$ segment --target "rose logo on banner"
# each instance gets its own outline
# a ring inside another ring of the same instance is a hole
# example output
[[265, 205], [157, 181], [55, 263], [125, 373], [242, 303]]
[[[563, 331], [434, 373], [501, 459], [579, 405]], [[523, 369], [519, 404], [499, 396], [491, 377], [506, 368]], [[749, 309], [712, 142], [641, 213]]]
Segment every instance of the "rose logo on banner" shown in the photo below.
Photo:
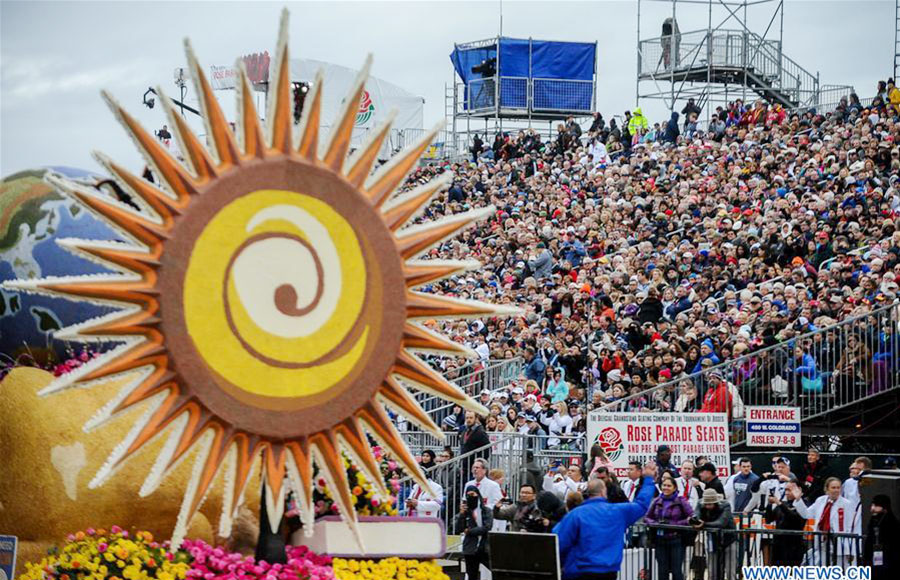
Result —
[[618, 429], [611, 427], [607, 427], [602, 429], [598, 436], [597, 441], [603, 450], [607, 455], [611, 461], [614, 461], [620, 456], [624, 449], [621, 434]]
[[375, 109], [373, 102], [368, 91], [364, 91], [360, 99], [360, 102], [356, 117], [355, 123], [356, 127], [362, 125], [369, 121], [373, 114]]

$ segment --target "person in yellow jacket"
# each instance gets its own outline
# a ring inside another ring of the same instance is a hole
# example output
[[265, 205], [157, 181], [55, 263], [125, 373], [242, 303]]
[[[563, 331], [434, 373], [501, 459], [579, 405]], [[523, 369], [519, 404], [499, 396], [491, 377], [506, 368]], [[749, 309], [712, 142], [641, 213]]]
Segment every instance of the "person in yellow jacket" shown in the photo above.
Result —
[[632, 135], [642, 135], [648, 131], [649, 125], [647, 120], [640, 108], [635, 108], [628, 124], [629, 133]]
[[895, 112], [900, 112], [900, 89], [897, 88], [893, 79], [889, 79], [887, 86], [887, 93], [889, 104], [893, 108]]

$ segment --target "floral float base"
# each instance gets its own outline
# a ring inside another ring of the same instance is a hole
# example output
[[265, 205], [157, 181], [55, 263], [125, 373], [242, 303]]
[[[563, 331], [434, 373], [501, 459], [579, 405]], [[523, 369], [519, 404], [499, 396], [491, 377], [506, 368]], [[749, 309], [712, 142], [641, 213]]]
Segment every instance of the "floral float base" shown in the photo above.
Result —
[[[386, 517], [360, 516], [358, 527], [364, 548], [360, 548], [351, 531], [338, 516], [328, 516], [316, 520], [314, 531], [311, 537], [306, 537], [301, 529], [291, 538], [295, 544], [307, 546], [311, 551], [335, 557], [358, 558], [385, 558], [392, 557], [429, 559], [442, 557], [446, 551], [446, 539], [443, 522], [438, 518], [404, 517], [390, 516]], [[398, 549], [402, 549], [403, 553], [398, 555]]]

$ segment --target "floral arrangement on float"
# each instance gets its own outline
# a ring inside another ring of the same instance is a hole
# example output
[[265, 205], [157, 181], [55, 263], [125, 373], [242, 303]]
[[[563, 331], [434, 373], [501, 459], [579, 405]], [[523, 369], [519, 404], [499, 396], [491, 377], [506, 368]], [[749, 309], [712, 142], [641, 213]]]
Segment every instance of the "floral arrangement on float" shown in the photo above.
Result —
[[304, 546], [287, 546], [286, 562], [273, 564], [218, 547], [214, 547], [201, 540], [184, 540], [178, 550], [172, 550], [168, 542], [156, 542], [151, 532], [139, 531], [133, 533], [113, 525], [110, 530], [89, 528], [69, 535], [61, 548], [54, 548], [39, 562], [26, 564], [26, 570], [18, 580], [395, 580], [447, 580], [446, 576], [435, 562], [392, 557], [377, 561], [336, 558], [316, 554]]

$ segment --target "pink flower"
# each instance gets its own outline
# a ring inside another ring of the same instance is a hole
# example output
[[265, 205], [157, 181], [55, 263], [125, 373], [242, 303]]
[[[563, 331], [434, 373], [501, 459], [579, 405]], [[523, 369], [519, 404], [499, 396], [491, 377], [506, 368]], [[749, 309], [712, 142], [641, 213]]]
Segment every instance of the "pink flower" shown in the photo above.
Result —
[[98, 552], [102, 553], [106, 551], [108, 548], [108, 544], [104, 542], [102, 542], [97, 545]]

